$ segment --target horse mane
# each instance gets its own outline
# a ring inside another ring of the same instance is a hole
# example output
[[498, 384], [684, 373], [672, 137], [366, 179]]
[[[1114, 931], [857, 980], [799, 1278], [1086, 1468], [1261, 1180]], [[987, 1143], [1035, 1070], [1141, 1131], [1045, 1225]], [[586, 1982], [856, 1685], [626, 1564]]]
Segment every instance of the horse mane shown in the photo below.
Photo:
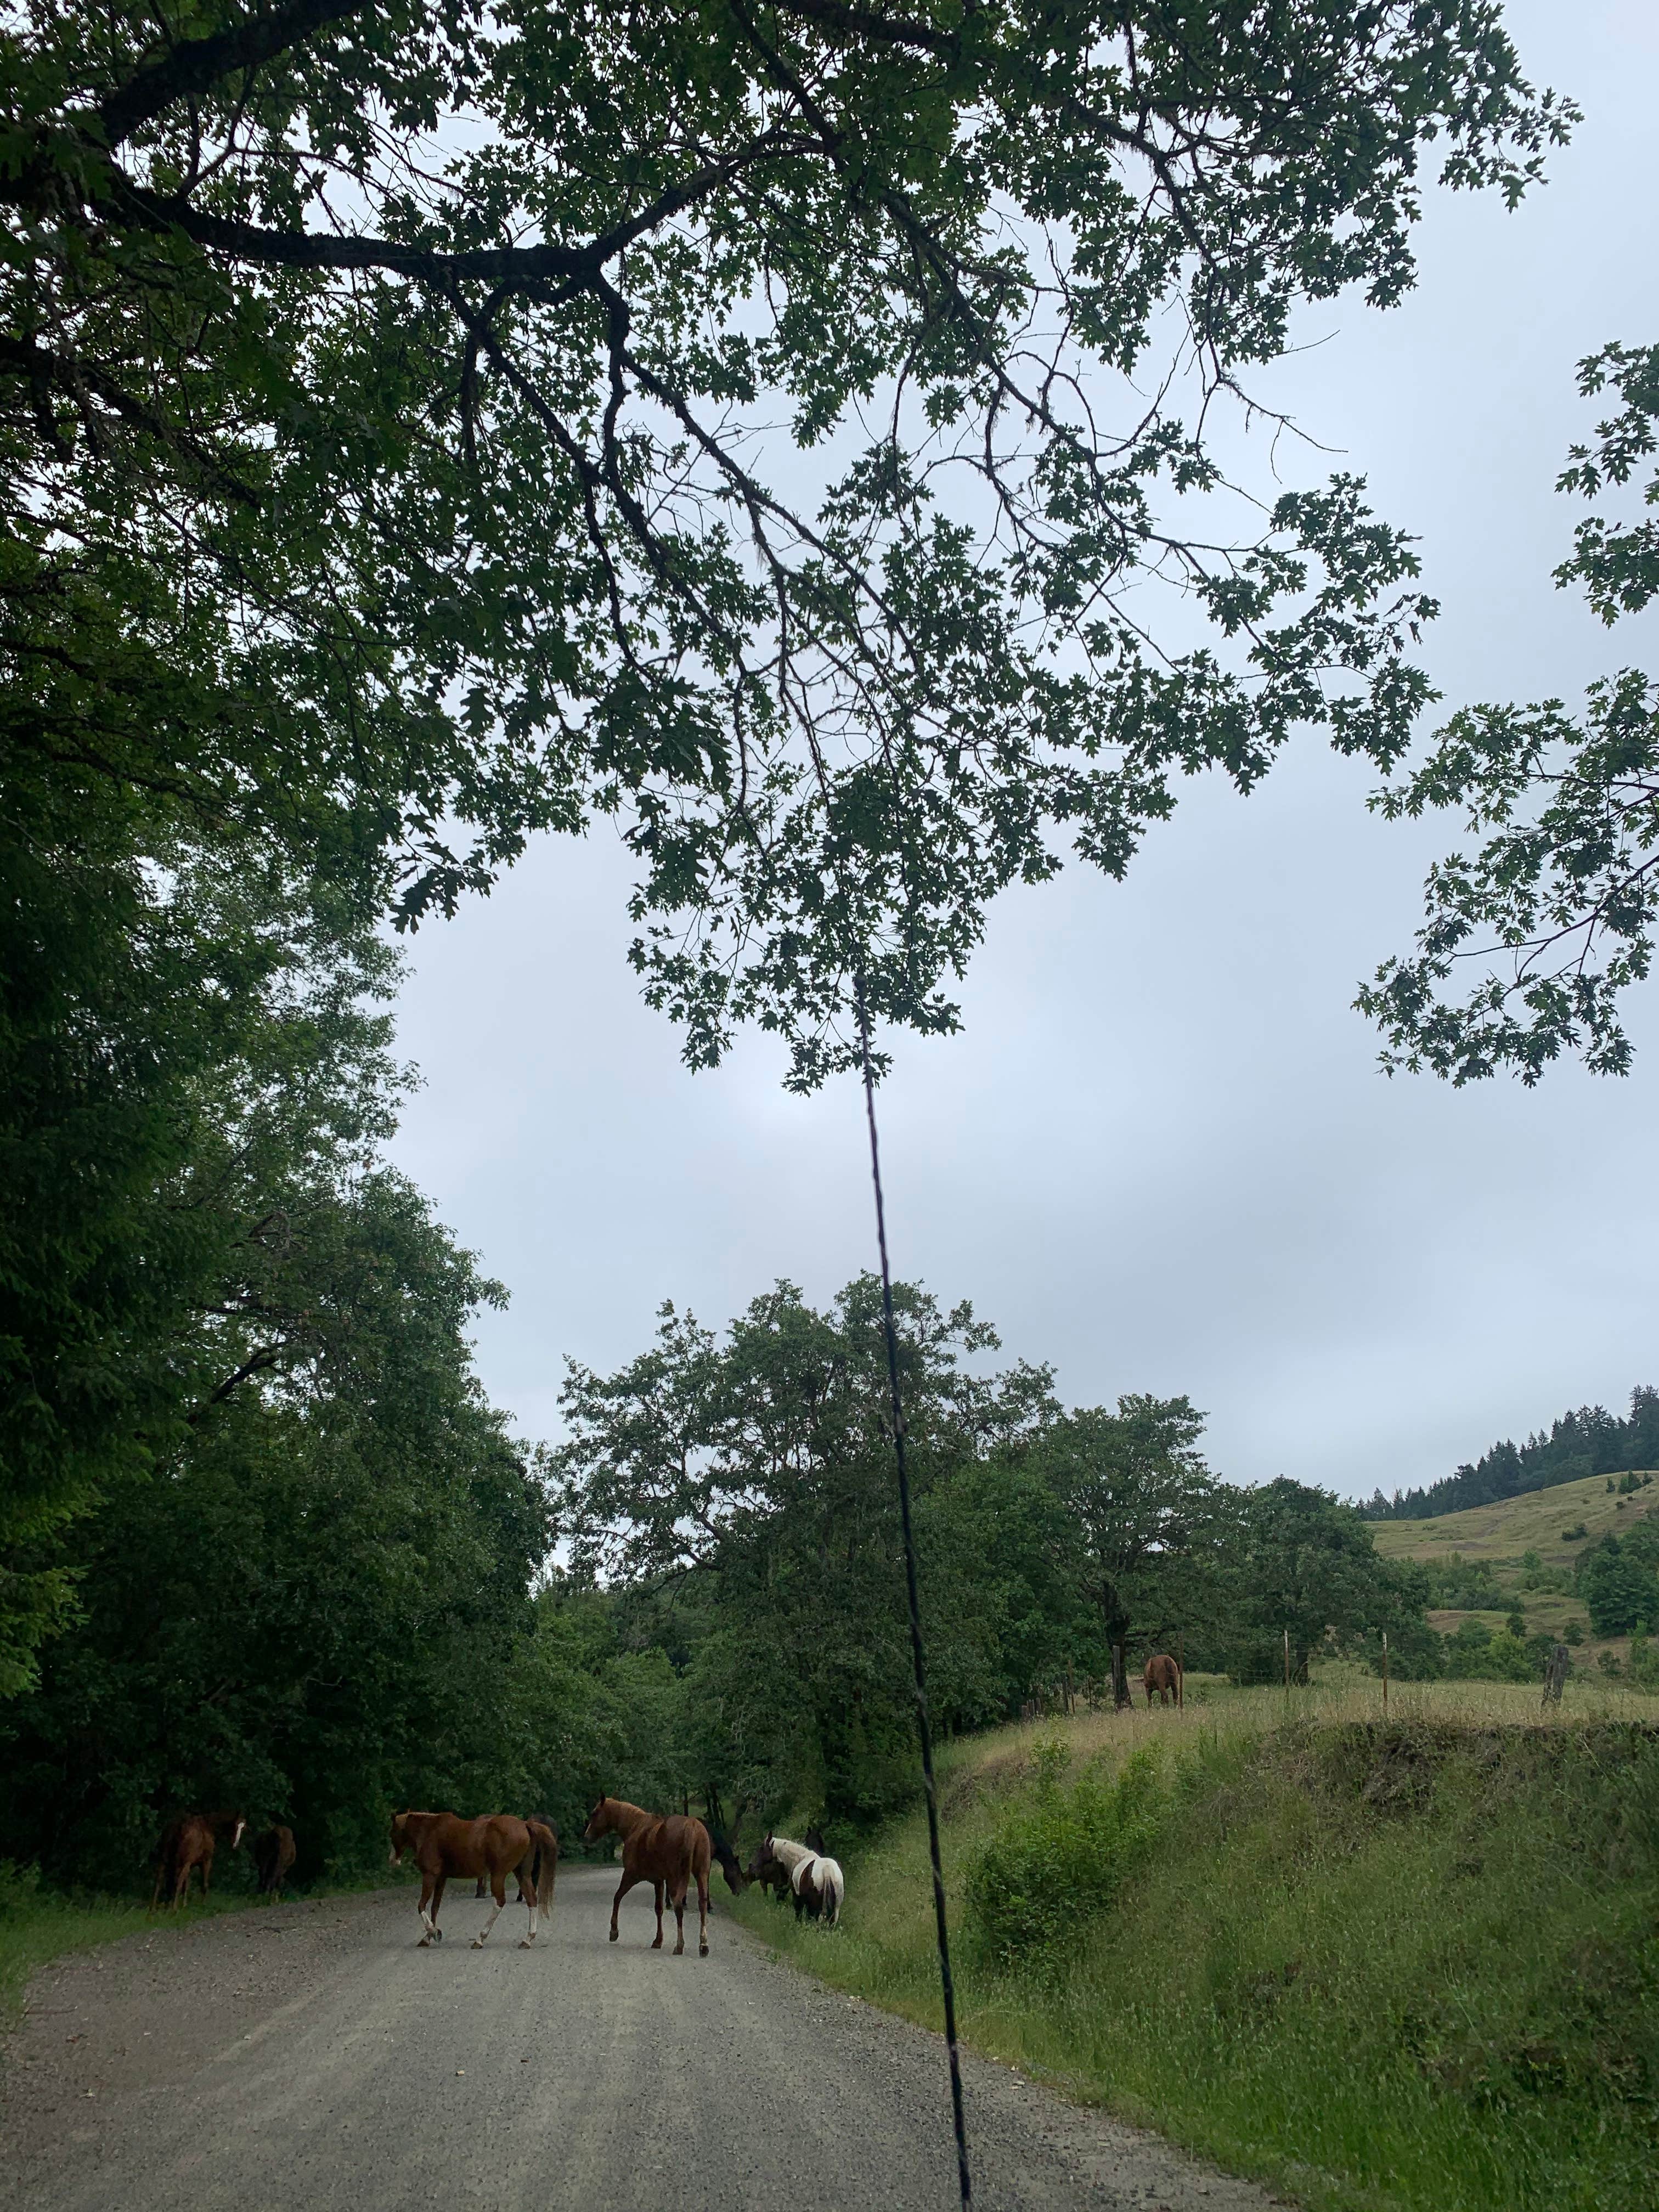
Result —
[[769, 1839], [774, 1854], [793, 1877], [802, 1864], [815, 1855], [806, 1844], [788, 1838], [774, 1835]]

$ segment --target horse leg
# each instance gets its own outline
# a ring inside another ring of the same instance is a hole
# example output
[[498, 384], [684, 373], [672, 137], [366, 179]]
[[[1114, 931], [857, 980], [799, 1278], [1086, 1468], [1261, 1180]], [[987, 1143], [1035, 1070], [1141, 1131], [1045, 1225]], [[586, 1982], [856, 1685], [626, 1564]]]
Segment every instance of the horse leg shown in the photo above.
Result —
[[659, 1948], [662, 1947], [664, 1937], [663, 1925], [664, 1884], [660, 1879], [654, 1879], [653, 1883], [653, 1893], [656, 1919], [656, 1933], [651, 1948]]
[[483, 1948], [495, 1921], [505, 1905], [505, 1883], [503, 1872], [497, 1870], [491, 1874], [493, 1907], [483, 1929], [473, 1942], [473, 1948]]
[[625, 1870], [614, 1897], [608, 1941], [614, 1942], [620, 1939], [617, 1917], [620, 1904], [623, 1897], [642, 1877]]
[[201, 1862], [202, 1888], [204, 1902], [210, 1893], [210, 1875], [213, 1856], [211, 1848], [204, 1855]]
[[673, 1955], [683, 1955], [684, 1948], [684, 1924], [686, 1883], [682, 1875], [673, 1882], [670, 1889], [670, 1899], [677, 1923], [677, 1942]]
[[434, 1877], [423, 1871], [421, 1895], [417, 1910], [423, 1933], [419, 1943], [421, 1948], [428, 1947], [436, 1936], [435, 1923], [431, 1915], [430, 1907], [434, 1887]]
[[430, 1923], [432, 1937], [434, 1942], [442, 1942], [442, 1934], [438, 1923], [438, 1915], [448, 1878], [447, 1871], [441, 1869], [434, 1877], [434, 1887], [430, 1908]]
[[699, 1955], [706, 1957], [709, 1950], [707, 1928], [709, 1899], [708, 1874], [704, 1870], [696, 1876], [699, 1907]]
[[521, 1940], [520, 1948], [530, 1948], [537, 1939], [539, 1913], [538, 1893], [535, 1885], [536, 1845], [533, 1838], [530, 1847], [516, 1870], [520, 1901], [526, 1905], [530, 1916], [528, 1934]]

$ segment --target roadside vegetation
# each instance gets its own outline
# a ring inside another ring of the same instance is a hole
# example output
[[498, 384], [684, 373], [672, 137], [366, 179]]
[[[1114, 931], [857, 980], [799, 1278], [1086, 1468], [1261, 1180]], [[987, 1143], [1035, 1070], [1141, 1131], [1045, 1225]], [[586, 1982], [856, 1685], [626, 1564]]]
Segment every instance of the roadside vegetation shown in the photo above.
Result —
[[[1337, 1667], [1290, 1696], [1189, 1680], [1188, 1711], [1058, 1718], [949, 1747], [941, 1776], [948, 1887], [962, 2032], [975, 2047], [1335, 2212], [1601, 2212], [1654, 2201], [1659, 2188], [1659, 1701], [1598, 1684], [1570, 1683], [1559, 1717], [1540, 1722], [1536, 1692], [1487, 1684], [1407, 1686], [1382, 1717], [1379, 1684]], [[847, 1854], [849, 1904], [841, 1929], [814, 1929], [751, 1893], [737, 1908], [745, 1925], [830, 1983], [937, 2027], [939, 1999], [924, 1821], [912, 1814]]]

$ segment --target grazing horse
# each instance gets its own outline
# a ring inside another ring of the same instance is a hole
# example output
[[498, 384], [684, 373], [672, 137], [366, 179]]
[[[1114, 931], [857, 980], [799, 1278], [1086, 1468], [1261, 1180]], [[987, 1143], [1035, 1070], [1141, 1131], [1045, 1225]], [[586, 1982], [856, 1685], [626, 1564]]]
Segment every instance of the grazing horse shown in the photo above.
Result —
[[795, 1905], [796, 1917], [826, 1918], [831, 1925], [837, 1924], [845, 1893], [845, 1877], [837, 1862], [796, 1840], [769, 1834], [756, 1856], [763, 1871], [758, 1878], [764, 1880], [767, 1865], [781, 1869], [787, 1875]]
[[517, 1876], [520, 1899], [530, 1909], [530, 1929], [519, 1948], [529, 1948], [537, 1938], [540, 1911], [552, 1908], [559, 1840], [551, 1824], [535, 1816], [526, 1821], [507, 1815], [485, 1815], [469, 1820], [453, 1814], [410, 1810], [393, 1815], [391, 1826], [391, 1864], [398, 1867], [405, 1850], [411, 1852], [423, 1880], [418, 1912], [423, 1929], [419, 1948], [442, 1940], [437, 1916], [448, 1878], [487, 1875], [495, 1906], [472, 1948], [483, 1948], [505, 1902], [505, 1881], [509, 1871]]
[[804, 1913], [812, 1920], [822, 1919], [831, 1926], [837, 1925], [845, 1890], [844, 1876], [838, 1862], [826, 1856], [814, 1853], [801, 1863], [791, 1875], [798, 1921]]
[[780, 1904], [791, 1894], [789, 1870], [772, 1850], [772, 1840], [769, 1837], [756, 1848], [746, 1870], [747, 1880], [763, 1887]]
[[257, 1838], [252, 1848], [258, 1876], [258, 1892], [280, 1897], [286, 1876], [296, 1859], [296, 1849], [292, 1830], [284, 1825], [275, 1825]]
[[712, 1856], [720, 1868], [729, 1889], [733, 1895], [739, 1895], [748, 1885], [748, 1879], [729, 1841], [723, 1832], [716, 1829], [711, 1832], [710, 1840]]
[[1148, 1706], [1156, 1692], [1161, 1704], [1168, 1705], [1172, 1697], [1180, 1703], [1182, 1685], [1182, 1671], [1176, 1660], [1169, 1654], [1152, 1654], [1146, 1661], [1143, 1680]]
[[700, 1913], [699, 1955], [708, 1956], [708, 1880], [712, 1846], [708, 1830], [701, 1820], [684, 1815], [658, 1816], [637, 1806], [607, 1796], [599, 1799], [583, 1834], [590, 1843], [613, 1832], [623, 1839], [623, 1877], [613, 1899], [609, 1941], [620, 1940], [617, 1917], [622, 1899], [635, 1884], [647, 1881], [653, 1885], [658, 1930], [651, 1948], [660, 1948], [663, 1942], [662, 1911], [665, 1887], [677, 1921], [676, 1957], [684, 1950], [684, 1917], [689, 1887], [696, 1879]]
[[204, 1898], [210, 1894], [211, 1869], [217, 1841], [227, 1839], [232, 1851], [240, 1845], [246, 1822], [240, 1814], [221, 1812], [210, 1814], [187, 1814], [179, 1816], [165, 1831], [158, 1846], [156, 1878], [150, 1910], [156, 1910], [165, 1885], [170, 1891], [170, 1908], [176, 1911], [187, 1894], [191, 1871], [199, 1869]]

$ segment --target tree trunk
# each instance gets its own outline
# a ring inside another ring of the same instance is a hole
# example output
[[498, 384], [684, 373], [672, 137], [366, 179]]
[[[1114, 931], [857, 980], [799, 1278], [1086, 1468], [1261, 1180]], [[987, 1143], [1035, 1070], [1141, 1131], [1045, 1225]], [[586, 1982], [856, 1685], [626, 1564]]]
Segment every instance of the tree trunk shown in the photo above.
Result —
[[1133, 1700], [1128, 1684], [1125, 1662], [1123, 1644], [1120, 1642], [1112, 1644], [1111, 1652], [1114, 1703], [1115, 1711], [1133, 1707]]

